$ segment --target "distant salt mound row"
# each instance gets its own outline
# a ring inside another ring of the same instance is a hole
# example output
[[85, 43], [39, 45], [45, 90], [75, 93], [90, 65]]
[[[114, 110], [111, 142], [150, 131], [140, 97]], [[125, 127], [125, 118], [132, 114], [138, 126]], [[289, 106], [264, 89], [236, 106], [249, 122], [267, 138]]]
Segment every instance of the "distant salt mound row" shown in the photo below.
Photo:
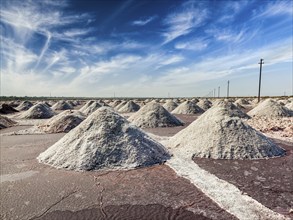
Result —
[[93, 103], [84, 110], [81, 112], [84, 113], [85, 115], [89, 115], [91, 114], [98, 109], [102, 107], [97, 101], [94, 101]]
[[11, 127], [17, 124], [18, 123], [4, 116], [1, 116], [0, 114], [0, 129], [2, 129], [6, 128]]
[[239, 100], [238, 98], [235, 102], [235, 104], [239, 104], [243, 106], [244, 105], [250, 105], [249, 101], [245, 99], [241, 98]]
[[140, 106], [132, 101], [128, 101], [126, 104], [121, 107], [120, 107], [118, 111], [122, 113], [136, 112], [137, 111], [140, 109]]
[[203, 113], [204, 111], [203, 109], [198, 106], [194, 102], [188, 101], [186, 101], [182, 103], [170, 113], [175, 114], [196, 114]]
[[0, 114], [10, 114], [18, 112], [18, 110], [17, 110], [11, 106], [7, 104], [2, 104], [2, 107], [0, 109]]
[[163, 106], [167, 111], [171, 112], [176, 108], [178, 107], [178, 104], [172, 100], [168, 100]]
[[231, 102], [221, 101], [216, 102], [218, 103], [214, 103], [214, 106], [210, 108], [222, 108], [224, 112], [225, 111], [227, 112], [225, 113], [231, 117], [236, 117], [248, 119], [251, 118], [250, 116], [245, 113], [233, 103]]
[[257, 105], [257, 106], [247, 113], [249, 115], [255, 117], [288, 117], [292, 116], [292, 112], [288, 109], [281, 105], [277, 102], [272, 99], [267, 99], [265, 100]]
[[16, 109], [19, 111], [25, 111], [29, 109], [29, 108], [33, 106], [33, 104], [29, 101], [23, 101]]
[[128, 118], [128, 120], [138, 127], [145, 128], [166, 127], [182, 126], [184, 123], [176, 117], [168, 112], [166, 109], [159, 104], [154, 102], [151, 102], [144, 106], [137, 112]]
[[83, 111], [85, 110], [96, 101], [92, 100], [91, 100], [89, 101], [81, 108], [80, 109], [81, 112], [85, 112]]
[[39, 103], [33, 106], [28, 110], [19, 115], [19, 118], [22, 119], [45, 119], [53, 117], [55, 114], [52, 110], [51, 108], [46, 105], [42, 103]]
[[132, 168], [149, 166], [162, 163], [171, 157], [163, 146], [152, 139], [148, 135], [138, 128], [132, 125], [124, 118], [107, 107], [102, 107], [92, 114], [78, 126], [67, 134], [52, 146], [38, 156], [38, 161], [58, 168], [64, 168], [72, 170], [86, 170], [109, 169], [132, 169]]
[[195, 157], [219, 159], [257, 159], [281, 156], [285, 155], [285, 151], [279, 147], [262, 134], [245, 123], [238, 117], [230, 117], [227, 110], [221, 107], [212, 107], [186, 128], [179, 132], [168, 140], [167, 146], [171, 148], [175, 152], [186, 157], [186, 158]]
[[71, 110], [67, 110], [53, 117], [49, 120], [43, 124], [39, 126], [40, 129], [46, 133], [59, 133], [63, 132], [67, 133], [68, 132], [77, 126], [86, 118], [85, 115], [78, 111]]
[[209, 109], [212, 105], [212, 104], [209, 100], [203, 99], [200, 100], [200, 101], [196, 103], [197, 105], [198, 106], [205, 111]]
[[59, 101], [52, 106], [51, 108], [54, 110], [64, 110], [73, 109], [73, 108], [70, 104], [65, 101], [61, 100], [63, 101]]

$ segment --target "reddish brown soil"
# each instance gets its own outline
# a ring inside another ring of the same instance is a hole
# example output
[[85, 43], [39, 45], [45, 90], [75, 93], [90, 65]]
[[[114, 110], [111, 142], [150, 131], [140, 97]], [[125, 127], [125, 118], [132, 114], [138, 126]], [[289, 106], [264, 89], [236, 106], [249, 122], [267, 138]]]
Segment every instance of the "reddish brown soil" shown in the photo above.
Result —
[[177, 209], [173, 209], [170, 207], [165, 207], [161, 205], [157, 204], [152, 205], [132, 205], [110, 206], [105, 207], [102, 212], [102, 210], [97, 208], [81, 210], [76, 212], [66, 211], [56, 211], [49, 213], [44, 216], [39, 218], [34, 218], [40, 220], [53, 220], [51, 219], [65, 220], [70, 219], [70, 220], [93, 219], [99, 219], [134, 220], [157, 220], [203, 220], [207, 220], [211, 219], [199, 214], [195, 214], [182, 208]]
[[290, 214], [289, 211], [293, 206], [293, 146], [283, 144], [279, 141], [275, 140], [278, 144], [286, 150], [287, 155], [283, 157], [270, 159], [256, 160], [219, 160], [198, 158], [194, 158], [194, 161], [202, 168], [212, 173], [218, 177], [231, 183], [238, 187], [241, 190], [267, 207], [275, 211], [293, 218], [293, 213]]
[[[65, 134], [47, 134], [45, 135], [32, 135], [0, 136], [1, 143], [0, 147], [1, 153], [1, 169], [0, 202], [1, 208], [0, 219], [35, 219], [40, 217], [50, 219], [71, 219], [72, 215], [86, 216], [78, 219], [98, 219], [101, 211], [113, 220], [112, 216], [124, 213], [125, 219], [141, 219], [140, 214], [146, 217], [160, 213], [157, 219], [164, 219], [164, 216], [176, 216], [188, 219], [190, 215], [196, 219], [218, 219], [236, 219], [221, 208], [187, 180], [176, 175], [174, 171], [166, 165], [162, 165], [126, 171], [115, 171], [79, 172], [57, 169], [38, 163], [35, 158], [42, 152], [61, 138]], [[9, 129], [14, 131], [24, 128], [19, 126]]]

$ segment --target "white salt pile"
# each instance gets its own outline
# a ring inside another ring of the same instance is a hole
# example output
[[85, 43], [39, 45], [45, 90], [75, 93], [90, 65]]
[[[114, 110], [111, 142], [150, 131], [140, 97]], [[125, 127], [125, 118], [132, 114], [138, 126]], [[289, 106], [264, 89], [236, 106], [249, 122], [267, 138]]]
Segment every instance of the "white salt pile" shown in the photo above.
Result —
[[91, 114], [99, 108], [102, 107], [99, 102], [96, 101], [95, 100], [92, 104], [82, 111], [80, 111], [86, 115], [90, 115]]
[[81, 108], [79, 110], [82, 112], [85, 110], [96, 101], [92, 100], [91, 100], [89, 101]]
[[292, 111], [293, 111], [293, 102], [289, 102], [289, 103], [285, 105], [286, 108]]
[[249, 110], [248, 115], [252, 116], [263, 117], [288, 117], [292, 116], [292, 112], [277, 102], [272, 99], [267, 99], [265, 100], [257, 105], [257, 106], [250, 111]]
[[109, 105], [114, 108], [122, 102], [119, 100], [115, 100], [113, 101], [109, 104]]
[[182, 103], [170, 113], [175, 114], [196, 114], [203, 113], [204, 111], [203, 109], [198, 106], [194, 103], [190, 101], [186, 101]]
[[11, 127], [17, 124], [18, 123], [4, 116], [0, 115], [0, 129], [2, 129], [6, 128]]
[[118, 104], [115, 108], [115, 110], [119, 111], [120, 108], [124, 106], [127, 102], [125, 101], [121, 101], [120, 104]]
[[138, 127], [145, 128], [164, 127], [168, 127], [181, 126], [185, 124], [180, 120], [171, 114], [163, 107], [159, 104], [154, 102], [151, 102], [144, 106], [137, 112], [128, 118], [128, 120]]
[[168, 100], [163, 106], [167, 111], [171, 112], [176, 108], [178, 107], [178, 104], [172, 100]]
[[43, 124], [39, 126], [40, 129], [46, 133], [55, 133], [68, 132], [77, 126], [86, 118], [85, 115], [78, 111], [72, 110], [67, 110], [53, 117], [49, 120]]
[[233, 103], [238, 104], [239, 104], [243, 106], [244, 105], [250, 105], [249, 101], [243, 98], [239, 98], [241, 99], [238, 99]]
[[120, 107], [118, 111], [122, 113], [136, 112], [137, 111], [140, 109], [140, 106], [132, 101], [128, 101], [128, 102], [121, 107]]
[[194, 157], [221, 159], [255, 159], [281, 156], [285, 155], [285, 151], [272, 142], [262, 134], [245, 123], [239, 117], [230, 117], [228, 110], [220, 106], [215, 106], [206, 112], [186, 128], [176, 134], [168, 141], [167, 146], [169, 147], [179, 154], [187, 158]]
[[29, 109], [29, 108], [33, 106], [33, 104], [29, 101], [23, 101], [16, 109], [19, 111], [25, 111]]
[[212, 104], [209, 100], [205, 99], [201, 99], [200, 101], [196, 103], [199, 107], [205, 111], [209, 109], [212, 105]]
[[227, 115], [229, 115], [231, 117], [236, 117], [248, 119], [251, 118], [250, 116], [245, 113], [233, 103], [232, 102], [222, 101], [218, 101], [218, 102], [213, 104], [215, 105], [211, 108], [218, 107], [224, 108], [223, 109], [223, 111], [226, 111]]
[[59, 101], [52, 106], [51, 108], [54, 110], [64, 110], [73, 109], [73, 108], [70, 104], [63, 100]]
[[42, 103], [39, 103], [33, 106], [28, 110], [19, 115], [19, 118], [24, 119], [43, 119], [50, 118], [55, 115], [51, 108], [46, 105]]
[[58, 168], [64, 168], [74, 170], [118, 169], [128, 169], [149, 166], [165, 162], [170, 157], [164, 146], [151, 139], [148, 135], [138, 128], [132, 125], [124, 118], [107, 107], [102, 107], [92, 114], [78, 126], [67, 134], [56, 143], [38, 156], [38, 161]]

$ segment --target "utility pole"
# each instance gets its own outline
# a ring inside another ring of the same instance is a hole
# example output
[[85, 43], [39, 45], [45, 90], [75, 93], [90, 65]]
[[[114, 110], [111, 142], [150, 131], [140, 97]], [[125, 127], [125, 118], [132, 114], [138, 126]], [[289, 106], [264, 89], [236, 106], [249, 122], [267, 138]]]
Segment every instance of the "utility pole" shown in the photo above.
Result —
[[220, 85], [218, 88], [218, 99], [220, 96]]
[[216, 96], [216, 89], [214, 87], [214, 99]]
[[230, 83], [228, 79], [227, 86], [227, 98], [229, 98], [229, 83]]
[[261, 84], [261, 80], [262, 66], [264, 64], [263, 59], [260, 59], [260, 62], [257, 64], [260, 64], [260, 68], [259, 81], [258, 97], [258, 104], [260, 101], [260, 96]]

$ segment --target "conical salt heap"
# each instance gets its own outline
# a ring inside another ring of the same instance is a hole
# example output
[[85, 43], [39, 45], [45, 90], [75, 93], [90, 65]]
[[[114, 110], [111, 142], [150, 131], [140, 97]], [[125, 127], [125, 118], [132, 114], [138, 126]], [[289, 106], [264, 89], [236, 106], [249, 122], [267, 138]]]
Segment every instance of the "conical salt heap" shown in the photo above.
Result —
[[171, 114], [163, 107], [159, 104], [154, 102], [151, 102], [144, 106], [137, 112], [128, 118], [128, 120], [138, 127], [145, 128], [164, 127], [168, 127], [181, 126], [185, 124], [180, 120]]
[[262, 134], [245, 123], [238, 117], [230, 117], [231, 112], [223, 107], [219, 106], [214, 106], [202, 115], [186, 128], [179, 132], [171, 138], [167, 144], [173, 151], [187, 158], [199, 157], [203, 158], [224, 159], [256, 159], [273, 157], [285, 155], [285, 151], [267, 138]]
[[205, 111], [194, 103], [190, 101], [186, 101], [182, 103], [170, 113], [175, 114], [199, 114], [204, 112]]
[[209, 109], [212, 105], [212, 104], [209, 100], [205, 99], [201, 99], [200, 101], [196, 103], [197, 105], [205, 111]]
[[68, 132], [80, 124], [86, 117], [81, 112], [73, 110], [66, 110], [61, 113], [53, 117], [49, 120], [43, 124], [39, 126], [40, 129], [47, 133], [53, 133]]
[[265, 100], [257, 105], [257, 106], [247, 113], [249, 115], [255, 117], [253, 116], [260, 117], [266, 117], [270, 118], [279, 117], [288, 117], [292, 116], [292, 112], [272, 99], [267, 99]]
[[2, 129], [6, 128], [11, 127], [17, 124], [18, 123], [4, 116], [1, 116], [0, 114], [0, 129]]
[[73, 109], [73, 108], [70, 104], [63, 100], [61, 101], [59, 101], [52, 106], [51, 108], [54, 110], [64, 110]]
[[120, 104], [122, 102], [120, 100], [116, 100], [112, 102], [111, 101], [110, 106], [114, 108]]
[[250, 116], [245, 113], [233, 103], [231, 102], [223, 101], [219, 101], [216, 103], [214, 103], [214, 107], [215, 106], [221, 107], [227, 110], [229, 115], [229, 116], [234, 117], [245, 118], [247, 119], [252, 118]]
[[125, 101], [121, 101], [120, 104], [118, 104], [115, 108], [115, 110], [119, 111], [120, 108], [124, 106], [127, 102]]
[[85, 110], [96, 101], [93, 100], [88, 101], [86, 104], [83, 104], [85, 105], [78, 110], [82, 112]]
[[286, 108], [292, 111], [293, 111], [293, 102], [289, 102], [289, 103], [285, 105]]
[[128, 101], [126, 104], [119, 108], [119, 112], [124, 113], [135, 112], [139, 110], [140, 108], [141, 107], [132, 101]]
[[103, 107], [96, 101], [95, 100], [92, 104], [82, 111], [82, 113], [86, 114], [84, 115], [89, 115], [96, 111], [98, 108]]
[[19, 111], [25, 111], [29, 109], [29, 108], [33, 106], [33, 104], [29, 101], [23, 101], [16, 109]]
[[28, 110], [19, 115], [19, 118], [26, 119], [45, 119], [50, 118], [55, 115], [51, 108], [46, 105], [42, 103], [39, 103], [33, 106]]
[[102, 107], [92, 114], [78, 126], [67, 134], [52, 146], [38, 156], [38, 161], [58, 168], [64, 168], [74, 170], [86, 170], [109, 169], [128, 169], [149, 166], [162, 163], [170, 157], [164, 146], [158, 143], [137, 127], [133, 126], [124, 118], [107, 107]]
[[172, 100], [168, 100], [163, 106], [167, 111], [171, 112], [176, 108], [178, 107], [178, 104]]
[[249, 101], [245, 99], [241, 98], [239, 100], [238, 98], [235, 102], [235, 104], [239, 104], [243, 106], [244, 105], [250, 105]]

